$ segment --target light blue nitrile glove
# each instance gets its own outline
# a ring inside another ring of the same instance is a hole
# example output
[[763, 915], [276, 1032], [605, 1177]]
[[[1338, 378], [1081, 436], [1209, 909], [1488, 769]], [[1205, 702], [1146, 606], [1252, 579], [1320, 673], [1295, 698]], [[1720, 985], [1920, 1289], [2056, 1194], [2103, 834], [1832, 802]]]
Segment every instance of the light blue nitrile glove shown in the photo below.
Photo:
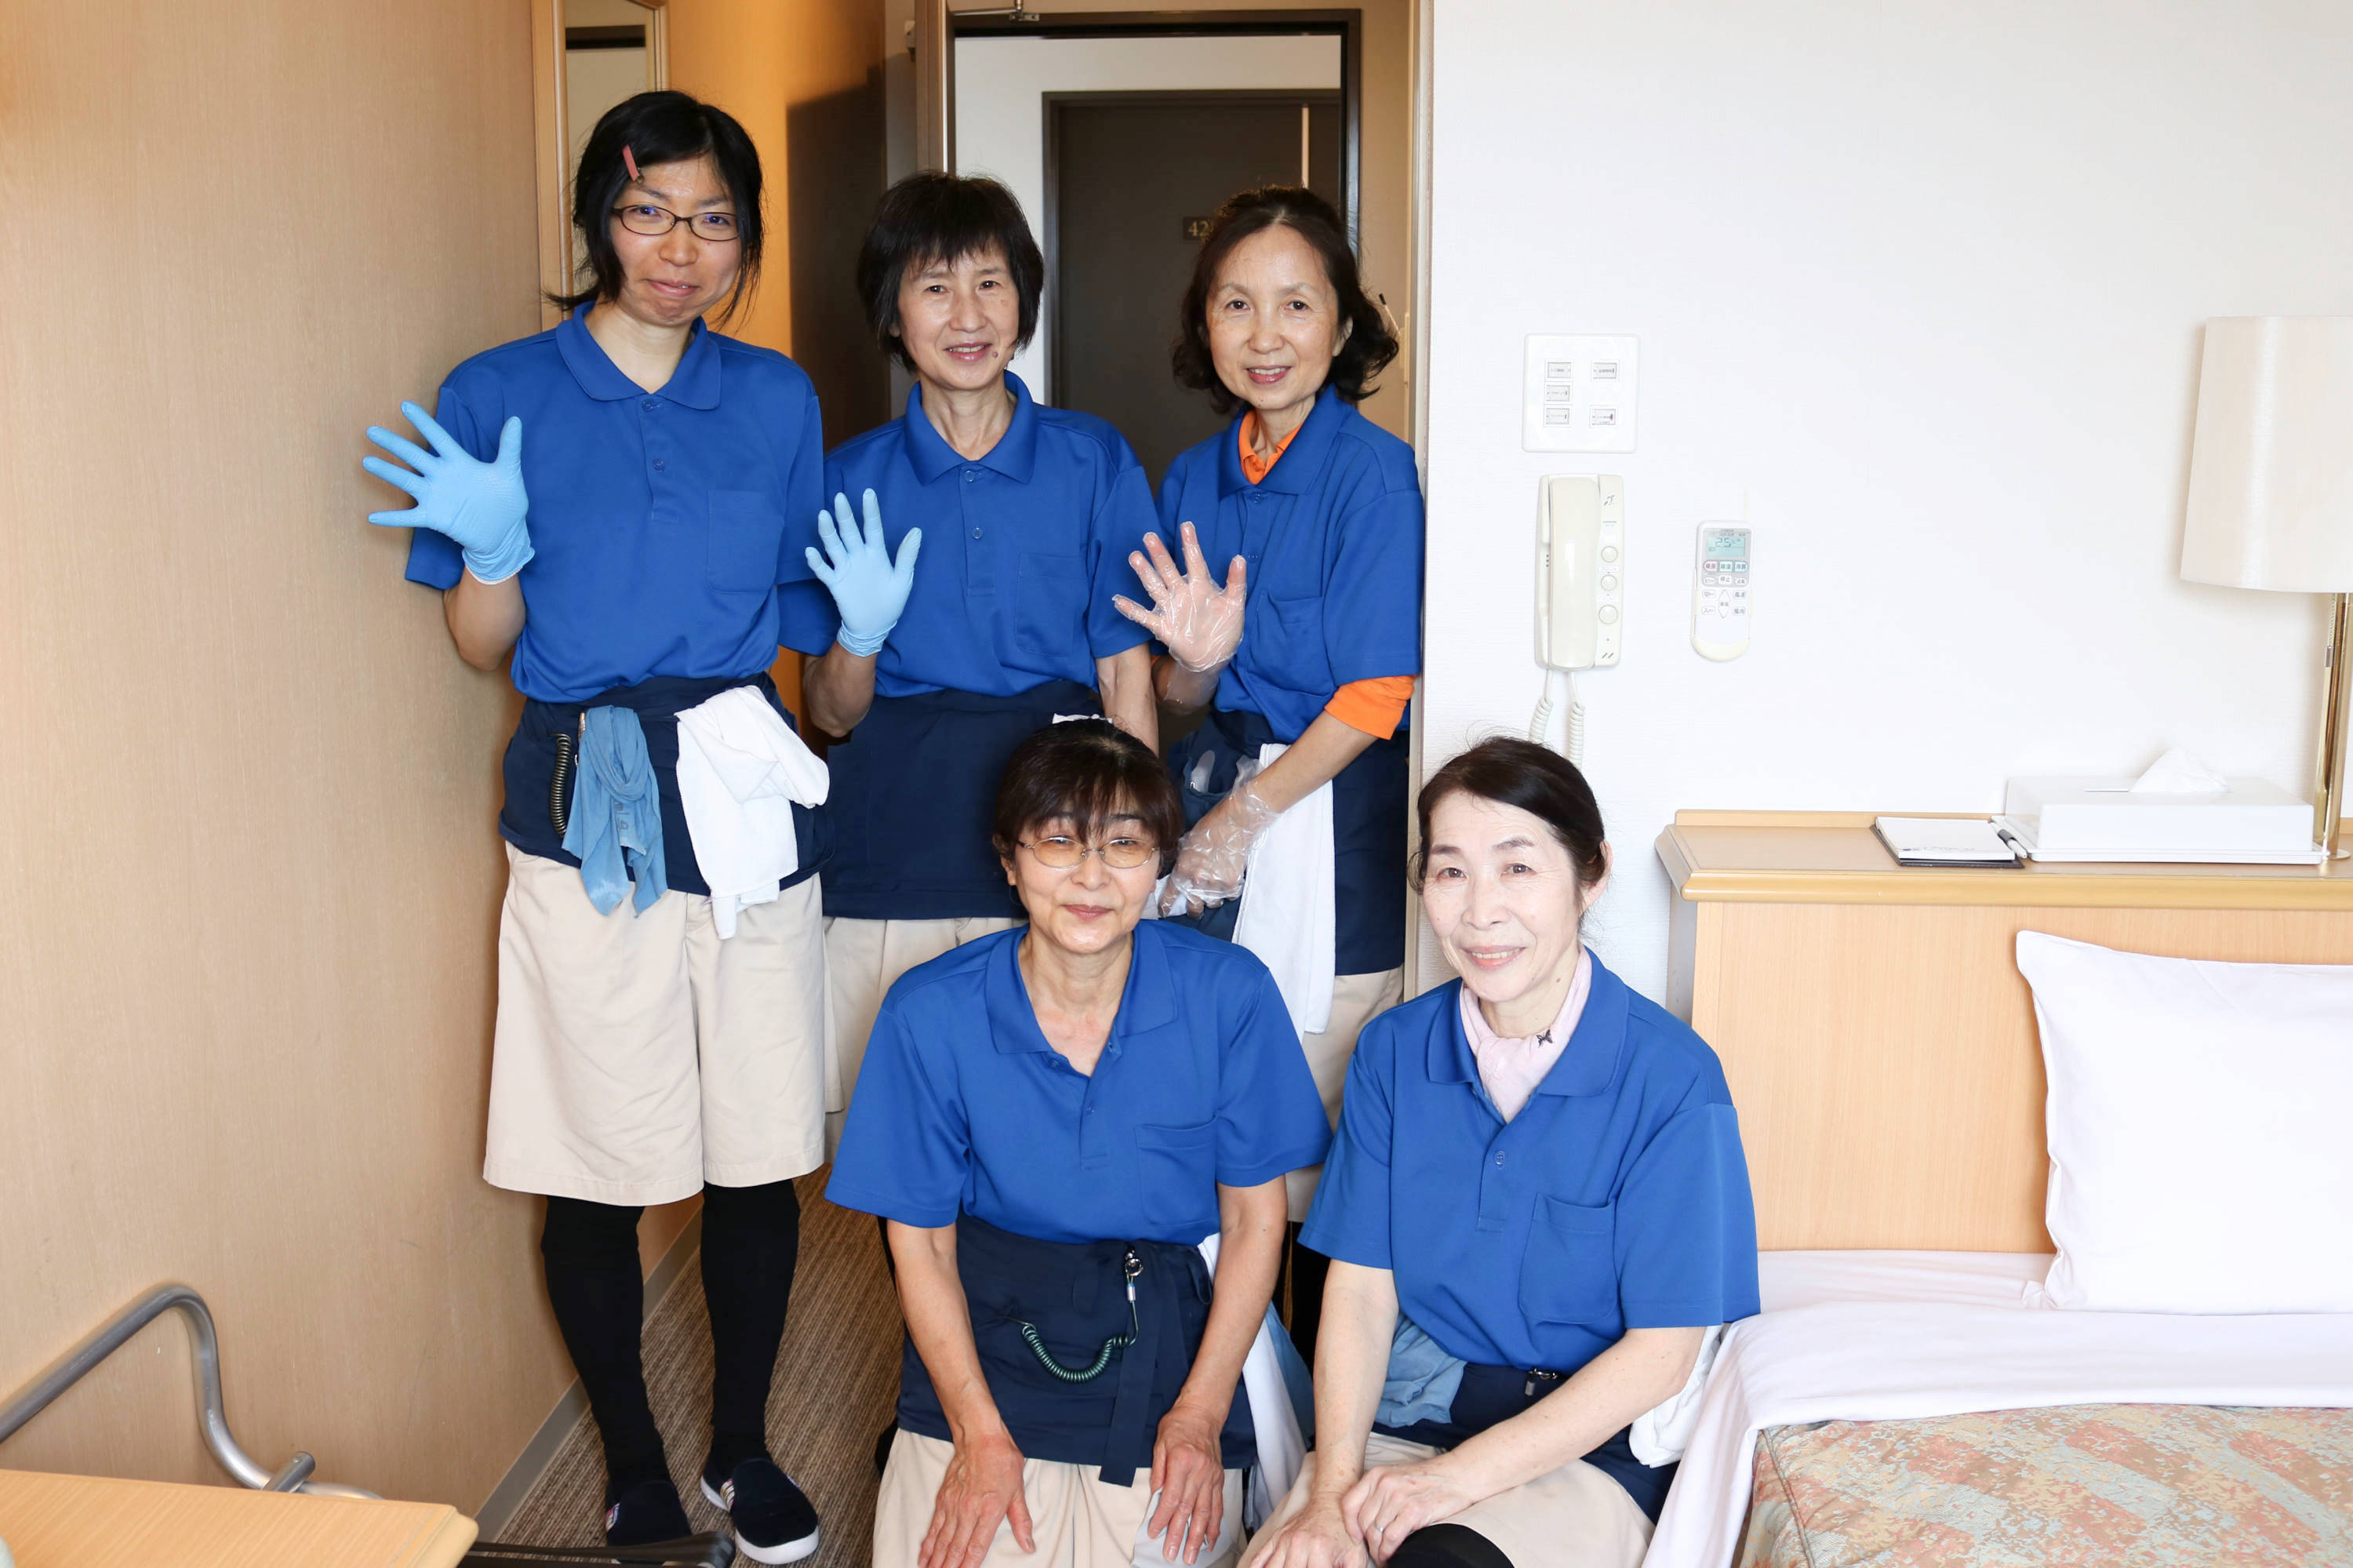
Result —
[[534, 556], [526, 526], [527, 495], [521, 471], [521, 418], [510, 417], [502, 427], [497, 456], [491, 463], [474, 459], [415, 402], [402, 402], [402, 413], [433, 447], [429, 452], [384, 428], [369, 427], [367, 439], [411, 466], [406, 470], [372, 454], [362, 458], [366, 471], [416, 498], [417, 504], [408, 509], [370, 514], [368, 521], [378, 525], [429, 528], [460, 546], [468, 570], [483, 583], [497, 583], [513, 576]]
[[913, 572], [922, 540], [921, 528], [911, 528], [902, 539], [895, 563], [886, 546], [879, 504], [873, 490], [863, 492], [864, 527], [861, 533], [846, 493], [838, 493], [833, 513], [819, 512], [818, 529], [825, 554], [811, 546], [805, 551], [810, 568], [832, 594], [840, 620], [838, 641], [855, 655], [871, 655], [881, 649], [903, 611], [912, 588]]

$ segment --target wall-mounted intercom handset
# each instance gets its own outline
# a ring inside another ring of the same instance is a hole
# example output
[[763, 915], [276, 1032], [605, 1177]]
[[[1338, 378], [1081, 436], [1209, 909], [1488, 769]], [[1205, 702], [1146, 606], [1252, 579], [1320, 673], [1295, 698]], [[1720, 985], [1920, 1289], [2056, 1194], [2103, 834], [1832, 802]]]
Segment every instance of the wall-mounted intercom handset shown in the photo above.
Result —
[[1693, 643], [1695, 651], [1712, 661], [1734, 660], [1748, 651], [1753, 574], [1753, 532], [1744, 524], [1703, 524], [1698, 529], [1693, 600]]
[[1541, 481], [1536, 559], [1536, 659], [1547, 671], [1545, 693], [1532, 723], [1531, 738], [1561, 751], [1574, 761], [1581, 760], [1583, 716], [1568, 671], [1616, 665], [1620, 657], [1624, 604], [1625, 541], [1623, 481], [1616, 475], [1554, 475]]

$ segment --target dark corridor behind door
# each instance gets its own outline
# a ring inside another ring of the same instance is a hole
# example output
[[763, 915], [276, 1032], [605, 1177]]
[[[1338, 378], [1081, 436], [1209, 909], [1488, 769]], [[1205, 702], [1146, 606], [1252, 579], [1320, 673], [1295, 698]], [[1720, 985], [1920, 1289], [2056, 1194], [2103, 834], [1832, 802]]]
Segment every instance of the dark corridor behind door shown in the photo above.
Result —
[[1332, 90], [1047, 94], [1046, 155], [1050, 400], [1112, 421], [1132, 443], [1155, 487], [1175, 455], [1226, 427], [1203, 394], [1177, 387], [1170, 373], [1169, 345], [1178, 331], [1177, 309], [1198, 247], [1193, 228], [1238, 191], [1266, 184], [1298, 185], [1304, 160], [1310, 187], [1345, 213], [1340, 94]]

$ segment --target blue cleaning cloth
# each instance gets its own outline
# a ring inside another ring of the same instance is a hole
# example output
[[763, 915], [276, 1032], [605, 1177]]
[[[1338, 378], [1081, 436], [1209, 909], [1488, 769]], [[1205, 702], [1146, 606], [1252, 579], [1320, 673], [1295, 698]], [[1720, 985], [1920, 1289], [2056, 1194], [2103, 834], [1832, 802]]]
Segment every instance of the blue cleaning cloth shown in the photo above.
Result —
[[578, 858], [585, 890], [599, 915], [609, 914], [628, 893], [631, 875], [635, 880], [634, 909], [641, 913], [667, 892], [663, 836], [658, 784], [638, 714], [625, 707], [605, 705], [586, 710], [564, 850]]
[[1377, 1424], [1393, 1428], [1407, 1428], [1423, 1421], [1448, 1422], [1461, 1383], [1466, 1362], [1450, 1354], [1423, 1330], [1401, 1314], [1397, 1322], [1387, 1375], [1375, 1418]]

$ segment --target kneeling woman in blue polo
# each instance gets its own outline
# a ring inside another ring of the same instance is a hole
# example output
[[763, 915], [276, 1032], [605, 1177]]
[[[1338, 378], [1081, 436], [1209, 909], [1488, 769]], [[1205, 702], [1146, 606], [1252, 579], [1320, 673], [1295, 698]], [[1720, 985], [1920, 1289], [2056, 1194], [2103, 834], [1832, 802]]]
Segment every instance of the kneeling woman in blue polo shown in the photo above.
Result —
[[[832, 1202], [884, 1217], [907, 1329], [897, 1426], [877, 1506], [876, 1568], [1233, 1562], [1240, 1550], [1242, 1476], [1254, 1457], [1253, 1426], [1236, 1386], [1271, 1297], [1284, 1232], [1284, 1174], [1320, 1160], [1330, 1133], [1278, 988], [1247, 950], [1143, 916], [1183, 830], [1176, 790], [1149, 747], [1104, 720], [1058, 724], [1019, 743], [995, 806], [994, 848], [1029, 918], [1026, 927], [983, 938], [910, 971], [891, 990], [876, 1022], [828, 1192]], [[1198, 1245], [1219, 1238], [1214, 1271]]]
[[1250, 1568], [1636, 1568], [1674, 1472], [1640, 1419], [1684, 1388], [1708, 1330], [1758, 1310], [1754, 1215], [1736, 1120], [1716, 1056], [1688, 1027], [1628, 988], [1580, 944], [1578, 923], [1607, 881], [1609, 855], [1592, 794], [1573, 765], [1525, 740], [1489, 740], [1447, 763], [1419, 795], [1421, 904], [1459, 979], [1377, 1018], [1363, 1032], [1348, 1074], [1341, 1121], [1302, 1241], [1334, 1259], [1323, 1308], [1317, 1367], [1317, 1452], [1250, 1555]]

